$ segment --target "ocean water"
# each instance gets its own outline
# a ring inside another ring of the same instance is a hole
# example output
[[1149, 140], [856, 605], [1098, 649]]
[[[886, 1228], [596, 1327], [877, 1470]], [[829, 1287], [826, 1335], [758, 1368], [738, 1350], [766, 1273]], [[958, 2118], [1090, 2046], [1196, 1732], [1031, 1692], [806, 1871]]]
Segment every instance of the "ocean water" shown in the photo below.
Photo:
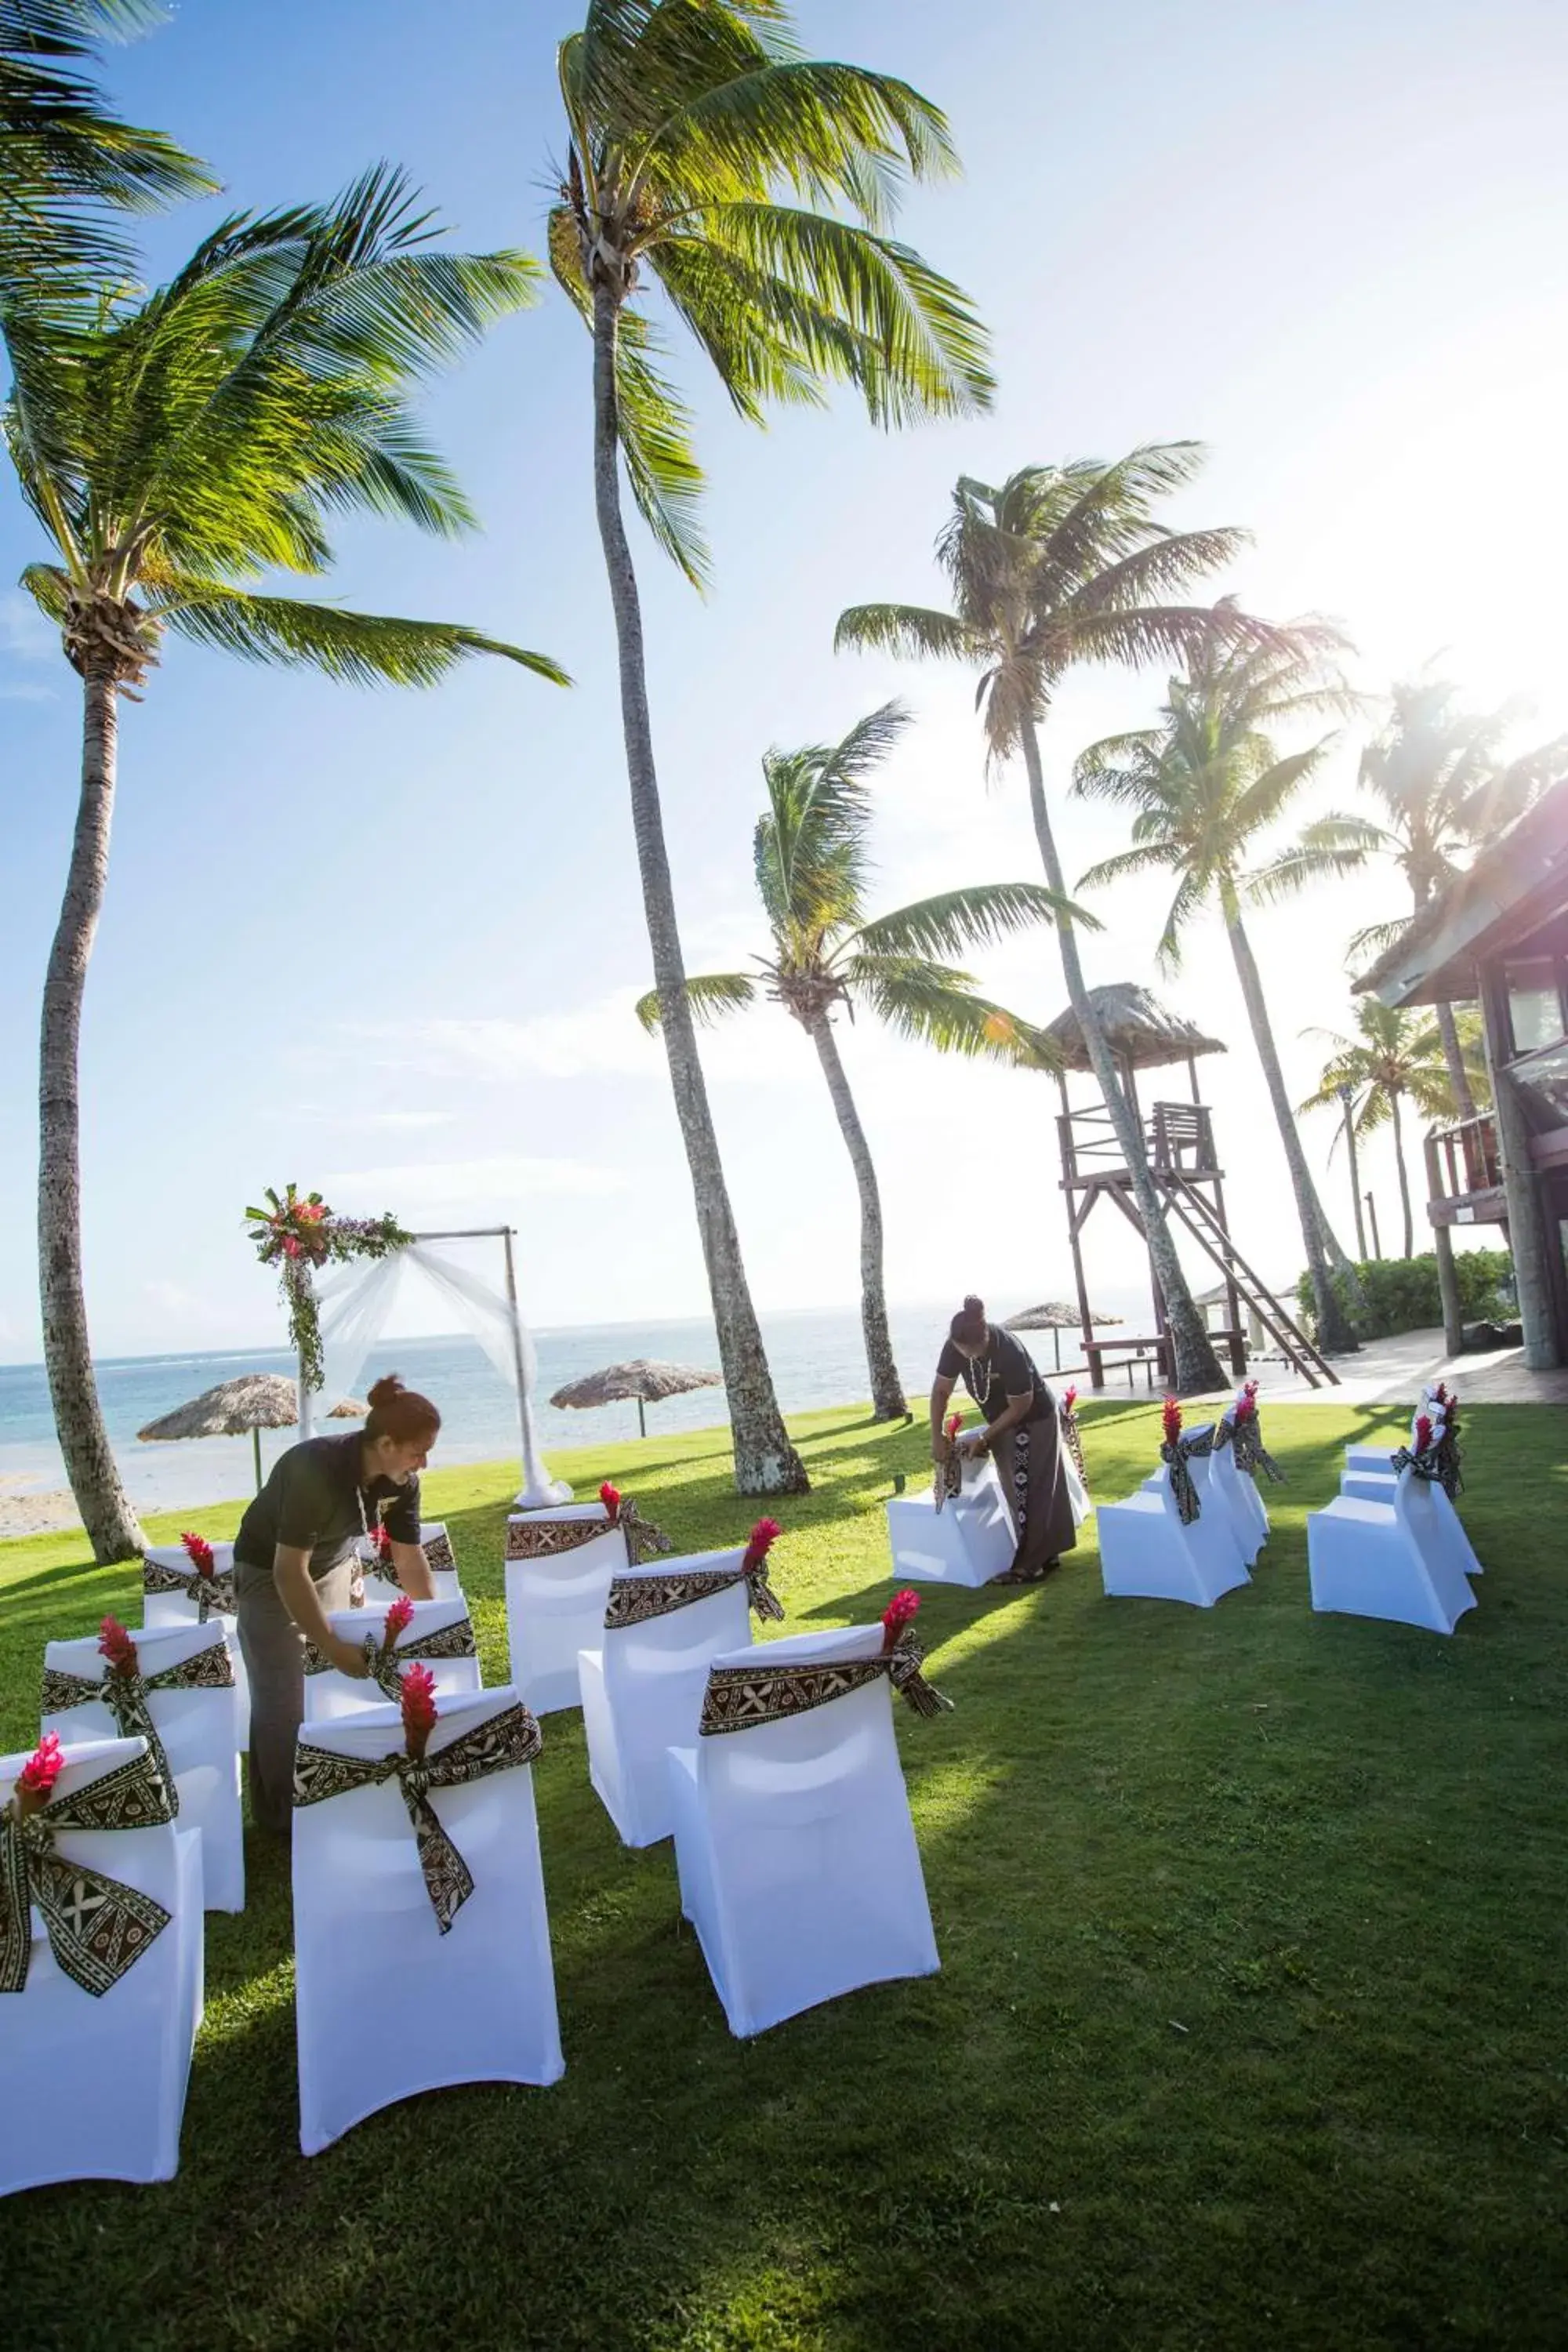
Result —
[[[145, 1445], [135, 1432], [214, 1385], [247, 1371], [294, 1372], [288, 1351], [261, 1349], [100, 1360], [96, 1370], [106, 1423], [131, 1497], [142, 1508], [168, 1508], [244, 1496], [255, 1485], [250, 1437]], [[637, 1438], [637, 1407], [632, 1402], [585, 1412], [559, 1412], [545, 1402], [555, 1390], [594, 1370], [639, 1356], [718, 1369], [718, 1349], [711, 1321], [700, 1319], [537, 1330], [536, 1419], [542, 1452]], [[360, 1380], [359, 1394], [378, 1373], [393, 1370], [439, 1404], [444, 1421], [435, 1465], [517, 1457], [520, 1448], [514, 1399], [479, 1347], [467, 1337], [385, 1340]], [[763, 1334], [782, 1408], [793, 1413], [865, 1399], [868, 1389], [858, 1313], [851, 1310], [765, 1315]], [[42, 1366], [0, 1367], [0, 1493], [60, 1488], [66, 1484]], [[915, 1409], [929, 1388], [952, 1306], [934, 1305], [890, 1309], [895, 1356]], [[647, 1407], [649, 1435], [715, 1426], [727, 1419], [723, 1391], [712, 1387]], [[294, 1430], [261, 1433], [263, 1470], [296, 1439]], [[1052, 1334], [1037, 1332], [1026, 1340], [1047, 1376], [1052, 1369]], [[1078, 1354], [1075, 1334], [1064, 1334], [1064, 1359]]]

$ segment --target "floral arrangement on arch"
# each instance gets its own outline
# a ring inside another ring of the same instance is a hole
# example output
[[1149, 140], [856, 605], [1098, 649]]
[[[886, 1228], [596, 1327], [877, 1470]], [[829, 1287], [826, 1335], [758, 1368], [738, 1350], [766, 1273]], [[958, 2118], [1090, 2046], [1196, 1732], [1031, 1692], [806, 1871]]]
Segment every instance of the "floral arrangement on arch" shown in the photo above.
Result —
[[311, 1389], [321, 1386], [324, 1370], [318, 1307], [310, 1276], [312, 1267], [357, 1260], [384, 1258], [414, 1240], [390, 1212], [373, 1219], [337, 1216], [317, 1192], [301, 1196], [291, 1181], [280, 1197], [270, 1186], [265, 1191], [266, 1208], [248, 1206], [244, 1213], [262, 1265], [278, 1266], [291, 1343], [299, 1353], [304, 1383]]

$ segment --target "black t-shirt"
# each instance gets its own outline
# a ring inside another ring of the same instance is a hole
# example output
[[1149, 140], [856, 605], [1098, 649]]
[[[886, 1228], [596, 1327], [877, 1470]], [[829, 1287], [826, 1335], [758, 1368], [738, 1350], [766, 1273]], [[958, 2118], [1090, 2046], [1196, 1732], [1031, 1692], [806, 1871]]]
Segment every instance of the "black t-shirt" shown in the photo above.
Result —
[[[309, 1439], [294, 1446], [279, 1458], [263, 1487], [246, 1511], [235, 1541], [235, 1558], [271, 1569], [276, 1546], [310, 1550], [310, 1575], [317, 1580], [347, 1558], [363, 1531], [361, 1514], [361, 1433], [356, 1430], [341, 1436]], [[363, 1487], [364, 1521], [374, 1527], [379, 1515], [394, 1541], [417, 1545], [420, 1534], [420, 1486], [416, 1475], [404, 1486], [379, 1475]]]
[[990, 1423], [995, 1421], [1006, 1408], [1010, 1397], [1033, 1391], [1030, 1419], [1053, 1408], [1050, 1391], [1026, 1350], [1013, 1334], [992, 1325], [984, 1354], [971, 1360], [950, 1340], [944, 1344], [937, 1369], [938, 1378], [955, 1382], [961, 1378]]

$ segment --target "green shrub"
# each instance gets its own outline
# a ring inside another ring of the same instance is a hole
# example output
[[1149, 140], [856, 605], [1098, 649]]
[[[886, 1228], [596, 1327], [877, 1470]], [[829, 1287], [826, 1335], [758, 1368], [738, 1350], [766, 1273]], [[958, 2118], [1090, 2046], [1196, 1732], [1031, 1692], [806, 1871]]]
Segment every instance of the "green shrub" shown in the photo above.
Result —
[[[1357, 1269], [1368, 1303], [1364, 1313], [1352, 1307], [1342, 1276], [1333, 1276], [1333, 1286], [1362, 1339], [1373, 1339], [1401, 1332], [1439, 1326], [1443, 1319], [1436, 1255], [1429, 1253], [1413, 1257], [1363, 1261]], [[1501, 1292], [1501, 1285], [1511, 1281], [1513, 1269], [1510, 1253], [1500, 1249], [1456, 1253], [1455, 1263], [1462, 1315], [1466, 1320], [1510, 1318], [1514, 1311]], [[1297, 1285], [1298, 1304], [1310, 1318], [1314, 1306], [1309, 1276], [1303, 1272]]]

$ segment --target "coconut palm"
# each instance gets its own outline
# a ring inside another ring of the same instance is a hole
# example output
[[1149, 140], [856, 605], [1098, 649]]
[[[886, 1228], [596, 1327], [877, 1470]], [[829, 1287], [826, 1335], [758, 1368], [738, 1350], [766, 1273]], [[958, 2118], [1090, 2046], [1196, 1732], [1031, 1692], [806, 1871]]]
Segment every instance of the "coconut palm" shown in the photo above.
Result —
[[[1426, 678], [1394, 688], [1389, 719], [1382, 735], [1363, 751], [1359, 777], [1363, 789], [1383, 805], [1384, 823], [1361, 827], [1365, 854], [1388, 857], [1397, 865], [1411, 892], [1414, 917], [1463, 869], [1474, 854], [1524, 813], [1548, 785], [1568, 772], [1568, 736], [1510, 757], [1503, 750], [1522, 712], [1517, 702], [1483, 716], [1466, 715], [1456, 708], [1457, 691], [1449, 683]], [[1458, 1117], [1475, 1118], [1477, 1107], [1452, 1006], [1444, 1002], [1435, 1008]], [[1361, 930], [1352, 943], [1352, 953], [1384, 951], [1401, 937], [1413, 918]]]
[[592, 0], [583, 28], [561, 45], [558, 68], [569, 132], [560, 203], [550, 217], [551, 263], [593, 334], [595, 504], [614, 613], [633, 820], [665, 1046], [691, 1179], [731, 1411], [737, 1484], [743, 1494], [804, 1490], [806, 1475], [784, 1430], [744, 1273], [689, 1011], [653, 752], [638, 590], [621, 509], [620, 467], [658, 542], [696, 584], [708, 571], [697, 515], [701, 482], [685, 408], [662, 371], [660, 340], [643, 306], [653, 290], [696, 341], [740, 415], [758, 423], [770, 403], [819, 404], [833, 382], [853, 385], [875, 422], [889, 425], [981, 409], [992, 396], [982, 331], [956, 288], [887, 232], [901, 181], [936, 177], [957, 168], [943, 118], [924, 98], [896, 79], [798, 53], [782, 0]]
[[[1392, 1127], [1402, 1206], [1405, 1257], [1414, 1255], [1413, 1211], [1403, 1139], [1402, 1105], [1406, 1099], [1428, 1124], [1456, 1116], [1455, 1096], [1438, 1020], [1406, 1010], [1388, 1007], [1368, 995], [1356, 1002], [1357, 1037], [1319, 1028], [1302, 1033], [1325, 1039], [1336, 1050], [1321, 1070], [1318, 1088], [1300, 1105], [1300, 1111], [1342, 1108], [1341, 1087], [1351, 1087], [1351, 1124], [1358, 1140], [1387, 1125]], [[1470, 1087], [1486, 1093], [1484, 1055], [1474, 1014], [1459, 1016], [1458, 1046]]]
[[41, 1034], [39, 1248], [45, 1352], [59, 1437], [73, 1491], [99, 1559], [128, 1556], [141, 1539], [115, 1470], [94, 1387], [82, 1286], [79, 1220], [78, 1049], [84, 982], [106, 884], [121, 696], [138, 697], [169, 632], [258, 661], [310, 667], [352, 683], [432, 684], [469, 656], [493, 653], [563, 684], [554, 663], [456, 624], [372, 616], [275, 593], [256, 584], [273, 571], [321, 576], [331, 564], [325, 521], [331, 512], [366, 509], [449, 535], [472, 522], [467, 500], [417, 428], [408, 403], [413, 385], [535, 294], [538, 268], [520, 254], [464, 255], [438, 248], [399, 173], [372, 171], [332, 205], [228, 219], [169, 285], [144, 298], [104, 289], [31, 334], [28, 382], [14, 393], [4, 422], [25, 498], [53, 551], [22, 574], [82, 683], [83, 747], [79, 805], [64, 898], [47, 971]]
[[1297, 751], [1280, 754], [1274, 731], [1345, 710], [1350, 698], [1334, 666], [1344, 642], [1331, 626], [1310, 619], [1277, 631], [1265, 642], [1249, 645], [1210, 640], [1184, 677], [1172, 678], [1158, 726], [1105, 739], [1082, 752], [1073, 772], [1075, 794], [1109, 802], [1131, 813], [1133, 846], [1096, 865], [1081, 878], [1080, 890], [1149, 873], [1168, 875], [1176, 886], [1156, 952], [1164, 970], [1179, 967], [1187, 929], [1205, 912], [1215, 908], [1223, 920], [1289, 1168], [1317, 1313], [1319, 1345], [1330, 1353], [1355, 1349], [1356, 1338], [1331, 1283], [1325, 1239], [1329, 1225], [1301, 1146], [1243, 911], [1339, 875], [1360, 861], [1359, 847], [1335, 845], [1335, 835], [1357, 836], [1353, 819], [1320, 818], [1310, 849], [1295, 844], [1285, 856], [1256, 865], [1260, 840], [1274, 830], [1320, 770], [1336, 735], [1326, 733]]
[[[1218, 626], [1226, 637], [1258, 635], [1236, 610], [1179, 604], [1165, 601], [1236, 552], [1245, 534], [1229, 529], [1173, 532], [1156, 519], [1160, 503], [1193, 479], [1203, 457], [1196, 444], [1142, 446], [1112, 465], [1095, 461], [1025, 468], [996, 488], [963, 478], [935, 551], [953, 593], [952, 609], [873, 604], [850, 608], [837, 623], [837, 645], [961, 661], [981, 671], [979, 697], [992, 763], [1022, 752], [1035, 830], [1048, 888], [1062, 900], [1067, 893], [1044, 785], [1038, 733], [1063, 675], [1080, 663], [1131, 664], [1190, 656]], [[1073, 919], [1064, 912], [1056, 928], [1067, 988], [1130, 1175], [1172, 1331], [1178, 1385], [1186, 1392], [1221, 1386], [1224, 1376], [1181, 1266], [1149, 1167], [1141, 1125], [1123, 1090], [1088, 992]]]
[[[861, 1311], [875, 1418], [901, 1418], [909, 1410], [891, 1349], [884, 1286], [882, 1218], [875, 1168], [833, 1033], [835, 1008], [869, 1012], [900, 1034], [947, 1050], [1015, 1059], [1011, 1043], [1024, 1024], [977, 993], [973, 980], [950, 959], [1054, 917], [1058, 902], [1037, 884], [1003, 884], [954, 889], [873, 918], [867, 911], [871, 778], [908, 725], [908, 714], [892, 702], [858, 722], [838, 744], [766, 753], [762, 763], [769, 806], [755, 832], [755, 876], [771, 936], [769, 953], [753, 959], [754, 970], [687, 978], [687, 996], [698, 1022], [708, 1023], [768, 997], [783, 1005], [813, 1039], [856, 1176], [861, 1208]], [[656, 989], [638, 1002], [637, 1016], [650, 1031], [660, 1023], [660, 997]]]

